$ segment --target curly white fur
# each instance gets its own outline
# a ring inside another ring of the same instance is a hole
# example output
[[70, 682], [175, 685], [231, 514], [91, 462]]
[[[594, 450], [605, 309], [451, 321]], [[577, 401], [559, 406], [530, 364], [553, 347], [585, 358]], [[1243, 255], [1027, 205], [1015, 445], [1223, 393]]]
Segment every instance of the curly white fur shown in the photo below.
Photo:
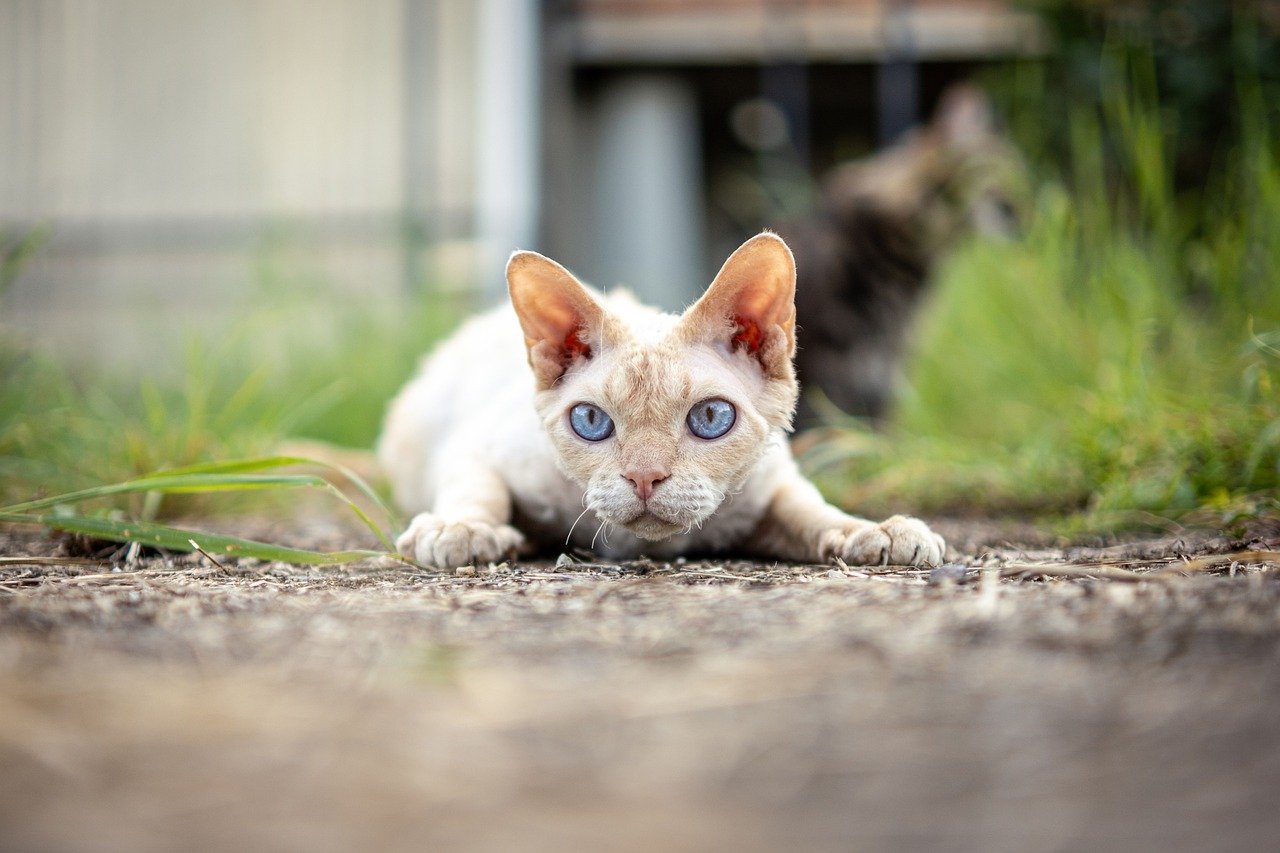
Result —
[[[611, 558], [735, 549], [788, 559], [860, 562], [940, 562], [945, 545], [919, 521], [896, 517], [881, 525], [853, 518], [826, 504], [794, 466], [785, 438], [798, 391], [791, 362], [794, 352], [794, 263], [781, 239], [767, 233], [748, 242], [732, 256], [702, 300], [678, 317], [641, 306], [625, 294], [604, 297], [581, 286], [566, 270], [534, 253], [516, 253], [508, 270], [514, 304], [470, 321], [432, 354], [390, 407], [378, 452], [402, 507], [418, 514], [398, 543], [402, 553], [425, 565], [446, 567], [497, 560], [528, 544], [593, 546]], [[693, 404], [712, 397], [730, 401], [737, 419], [725, 436], [710, 441], [691, 434], [685, 419]], [[614, 433], [602, 441], [588, 442], [573, 432], [567, 413], [580, 401], [600, 406], [615, 421]], [[627, 477], [636, 470], [663, 474], [646, 499]]]

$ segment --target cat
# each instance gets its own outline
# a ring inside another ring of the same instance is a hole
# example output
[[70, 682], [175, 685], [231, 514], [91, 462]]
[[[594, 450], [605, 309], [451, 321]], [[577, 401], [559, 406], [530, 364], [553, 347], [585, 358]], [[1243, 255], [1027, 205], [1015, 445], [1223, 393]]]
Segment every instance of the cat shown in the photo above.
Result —
[[[839, 166], [822, 180], [818, 207], [811, 216], [778, 226], [800, 261], [797, 310], [804, 341], [797, 358], [797, 372], [804, 388], [817, 389], [846, 414], [883, 422], [902, 380], [902, 365], [910, 325], [940, 259], [970, 232], [1007, 238], [1017, 232], [1027, 184], [1026, 168], [1020, 153], [998, 129], [994, 112], [985, 94], [974, 86], [958, 85], [946, 90], [930, 123], [878, 155]], [[800, 400], [797, 423], [802, 428], [816, 425], [818, 416], [810, 395]]]
[[532, 251], [515, 252], [506, 268], [511, 303], [471, 320], [435, 350], [390, 406], [377, 451], [399, 505], [417, 514], [396, 543], [401, 554], [425, 566], [444, 569], [495, 562], [531, 547], [590, 547], [609, 559], [733, 551], [765, 558], [810, 562], [937, 564], [944, 558], [945, 542], [918, 519], [897, 515], [879, 524], [848, 515], [827, 503], [794, 464], [786, 437], [799, 390], [794, 372], [796, 271], [793, 256], [781, 238], [767, 231], [745, 242], [731, 255], [702, 297], [678, 317], [643, 306], [623, 291], [605, 296], [584, 286], [561, 265]]

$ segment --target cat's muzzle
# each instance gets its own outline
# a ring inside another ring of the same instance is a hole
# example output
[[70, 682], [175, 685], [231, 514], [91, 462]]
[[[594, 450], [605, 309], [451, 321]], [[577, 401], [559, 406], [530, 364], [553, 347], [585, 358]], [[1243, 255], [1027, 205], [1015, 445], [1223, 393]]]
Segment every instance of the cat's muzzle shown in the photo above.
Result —
[[686, 529], [688, 525], [669, 520], [652, 508], [646, 507], [622, 526], [638, 537], [649, 540], [657, 540], [664, 539]]
[[588, 504], [602, 520], [625, 530], [639, 538], [651, 541], [663, 540], [698, 528], [714, 513], [719, 503], [709, 491], [704, 493], [679, 482], [663, 483], [648, 500], [641, 500], [628, 489], [625, 494], [610, 481], [607, 488], [599, 491], [588, 490]]

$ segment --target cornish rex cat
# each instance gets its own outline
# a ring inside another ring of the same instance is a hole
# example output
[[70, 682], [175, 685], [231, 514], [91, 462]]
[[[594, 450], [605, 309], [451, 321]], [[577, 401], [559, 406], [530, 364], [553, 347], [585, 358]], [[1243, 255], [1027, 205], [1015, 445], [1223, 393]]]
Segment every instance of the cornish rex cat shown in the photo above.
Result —
[[897, 515], [880, 524], [849, 516], [826, 502], [796, 468], [786, 438], [796, 401], [795, 266], [791, 252], [780, 237], [764, 232], [735, 250], [702, 298], [678, 317], [645, 307], [624, 294], [601, 295], [580, 284], [565, 268], [534, 252], [514, 253], [506, 270], [512, 304], [474, 319], [438, 348], [391, 405], [378, 451], [400, 505], [418, 514], [397, 543], [401, 553], [424, 565], [445, 568], [501, 560], [528, 544], [589, 546], [612, 558], [726, 551], [799, 561], [902, 564], [939, 563], [945, 542], [919, 520]]

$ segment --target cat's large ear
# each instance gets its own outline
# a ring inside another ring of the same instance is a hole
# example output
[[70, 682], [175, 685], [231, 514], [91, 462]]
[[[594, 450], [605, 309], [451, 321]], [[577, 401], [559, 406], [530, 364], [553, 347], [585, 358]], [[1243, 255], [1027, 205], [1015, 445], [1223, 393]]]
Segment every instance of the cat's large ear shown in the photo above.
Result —
[[796, 274], [794, 258], [786, 243], [776, 234], [764, 232], [748, 240], [729, 257], [702, 298], [686, 311], [680, 322], [687, 338], [712, 341], [733, 349], [743, 349], [758, 359], [768, 377], [781, 378], [792, 376], [791, 360], [795, 353], [795, 298]]
[[991, 137], [999, 132], [995, 111], [990, 99], [982, 89], [972, 84], [958, 83], [947, 88], [942, 95], [929, 126], [929, 131], [948, 147], [963, 149], [978, 149], [987, 144]]
[[606, 318], [605, 312], [581, 283], [561, 265], [535, 252], [519, 250], [510, 257], [506, 270], [509, 293], [524, 334], [530, 364], [540, 389], [550, 388], [577, 360], [592, 358], [594, 348], [600, 345]]

